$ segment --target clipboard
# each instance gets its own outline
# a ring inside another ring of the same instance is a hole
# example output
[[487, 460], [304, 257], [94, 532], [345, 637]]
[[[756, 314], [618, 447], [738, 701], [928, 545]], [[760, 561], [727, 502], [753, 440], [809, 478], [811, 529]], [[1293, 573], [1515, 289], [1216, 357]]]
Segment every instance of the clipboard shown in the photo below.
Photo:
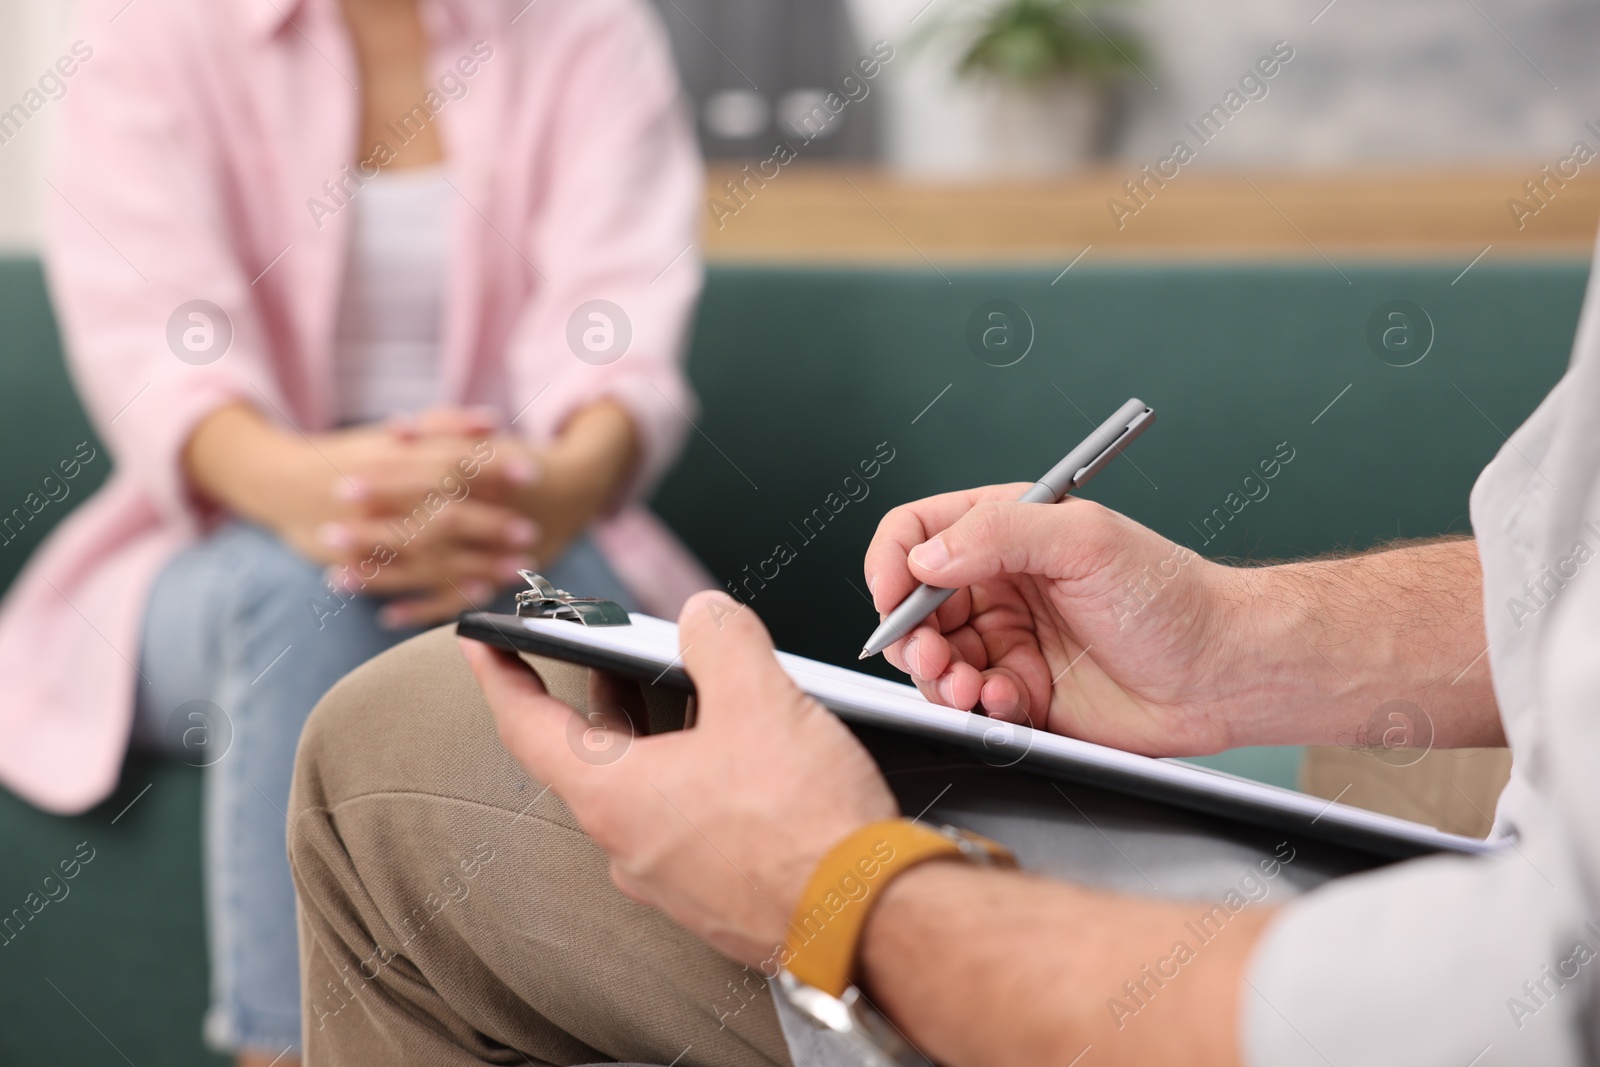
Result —
[[[1173, 759], [1144, 756], [932, 704], [914, 687], [779, 651], [779, 662], [799, 687], [850, 724], [887, 729], [974, 752], [987, 763], [1090, 786], [1202, 815], [1283, 831], [1394, 860], [1439, 853], [1478, 855], [1496, 850], [1501, 844], [1443, 832], [1430, 826], [1345, 805]], [[640, 613], [626, 613], [612, 602], [572, 596], [526, 574], [533, 588], [518, 595], [518, 616], [470, 611], [458, 617], [457, 634], [503, 649], [549, 657], [645, 683], [695, 691], [680, 658], [677, 624]]]

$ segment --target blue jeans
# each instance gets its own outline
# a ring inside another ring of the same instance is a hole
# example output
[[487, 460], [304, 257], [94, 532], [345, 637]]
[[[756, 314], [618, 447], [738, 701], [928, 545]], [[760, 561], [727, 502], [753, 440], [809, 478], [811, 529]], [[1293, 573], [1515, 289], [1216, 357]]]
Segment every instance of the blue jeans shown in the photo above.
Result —
[[[141, 669], [145, 680], [138, 697], [133, 743], [205, 768], [202, 820], [211, 995], [205, 1035], [216, 1048], [279, 1053], [300, 1044], [300, 1003], [294, 894], [286, 856], [285, 814], [297, 742], [306, 718], [323, 694], [348, 671], [417, 632], [385, 630], [376, 621], [381, 600], [359, 597], [339, 605], [323, 582], [321, 569], [257, 526], [235, 523], [221, 527], [171, 560], [154, 583], [143, 626]], [[583, 537], [543, 573], [558, 586], [582, 595], [606, 596], [634, 609], [634, 602], [591, 541]], [[508, 592], [494, 610], [510, 611]]]

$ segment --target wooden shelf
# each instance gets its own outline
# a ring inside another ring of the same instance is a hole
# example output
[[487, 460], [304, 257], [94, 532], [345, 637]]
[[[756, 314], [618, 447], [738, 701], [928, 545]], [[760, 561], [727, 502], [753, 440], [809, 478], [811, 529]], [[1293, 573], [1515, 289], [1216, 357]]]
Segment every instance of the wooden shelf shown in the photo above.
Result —
[[[1122, 191], [1133, 170], [1101, 170], [1050, 182], [970, 185], [914, 184], [872, 169], [793, 163], [764, 184], [746, 181], [741, 206], [724, 190], [725, 181], [741, 179], [738, 166], [720, 162], [709, 174], [706, 246], [711, 261], [848, 262], [963, 264], [991, 262], [1068, 263], [1088, 246], [1093, 260], [1163, 258], [1363, 258], [1426, 257], [1469, 261], [1491, 245], [1493, 256], [1589, 257], [1600, 217], [1600, 179], [1579, 178], [1556, 190], [1520, 230], [1506, 202], [1515, 196], [1530, 204], [1523, 183], [1540, 176], [1537, 164], [1521, 170], [1385, 171], [1291, 174], [1182, 171], [1118, 228], [1106, 201]], [[728, 210], [713, 212], [711, 200]]]

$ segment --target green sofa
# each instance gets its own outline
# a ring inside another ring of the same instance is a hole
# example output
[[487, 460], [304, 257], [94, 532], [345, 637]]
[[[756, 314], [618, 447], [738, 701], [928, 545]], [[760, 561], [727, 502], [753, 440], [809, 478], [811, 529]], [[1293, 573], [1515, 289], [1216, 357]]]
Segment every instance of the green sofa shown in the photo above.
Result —
[[[948, 271], [724, 267], [712, 270], [693, 345], [690, 370], [704, 405], [685, 456], [655, 499], [662, 516], [768, 621], [781, 647], [849, 665], [872, 624], [859, 559], [880, 515], [896, 502], [985, 482], [1031, 480], [1131, 394], [1156, 407], [1159, 423], [1087, 493], [1207, 555], [1267, 560], [1468, 528], [1467, 493], [1478, 470], [1562, 374], [1587, 274], [1581, 261], [1498, 264], [1489, 258], [1455, 283], [1458, 263], [1342, 265], [1348, 281], [1325, 264], [1081, 267], [1052, 284], [1053, 270], [979, 269]], [[86, 840], [96, 855], [70, 889], [0, 950], [0, 1064], [220, 1064], [197, 1037], [206, 990], [198, 856], [199, 771], [134, 762], [115, 797], [82, 818], [47, 817], [0, 793], [0, 915], [21, 904], [51, 866]], [[61, 366], [58, 337], [35, 261], [0, 261], [0, 510], [8, 514], [89, 430]], [[1204, 762], [1285, 785], [1293, 783], [1295, 750], [1233, 752]], [[0, 587], [9, 582], [45, 529], [68, 509], [54, 506], [0, 551]], [[98, 463], [74, 484], [74, 503], [107, 466]], [[1386, 317], [1395, 299], [1419, 305], [1400, 319]], [[1012, 302], [1000, 320], [987, 317], [997, 299]], [[1275, 459], [1274, 478], [1249, 477]], [[1031, 331], [1032, 349], [1010, 363]]]

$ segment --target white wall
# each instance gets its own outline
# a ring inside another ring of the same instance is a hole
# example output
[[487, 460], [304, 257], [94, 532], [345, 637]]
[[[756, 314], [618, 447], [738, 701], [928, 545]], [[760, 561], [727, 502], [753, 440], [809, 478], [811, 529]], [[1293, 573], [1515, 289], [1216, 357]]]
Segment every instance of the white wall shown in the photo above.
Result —
[[[1251, 63], [1278, 39], [1291, 41], [1297, 56], [1272, 84], [1267, 98], [1250, 104], [1202, 154], [1202, 165], [1315, 166], [1381, 163], [1540, 163], [1555, 160], [1582, 136], [1584, 121], [1600, 117], [1600, 5], [1586, 0], [1333, 0], [1192, 0], [1131, 0], [1126, 9], [1143, 27], [1155, 54], [1146, 71], [1158, 89], [1136, 79], [1121, 155], [1136, 166], [1167, 152], [1184, 125], [1222, 97]], [[66, 47], [66, 0], [0, 0], [0, 110], [11, 107]], [[15, 139], [0, 145], [0, 249], [35, 246], [39, 206], [49, 191], [39, 178], [56, 110], [48, 104]], [[925, 0], [851, 0], [856, 10], [875, 9], [878, 21], [898, 8], [921, 11]], [[969, 0], [934, 0], [931, 17]]]
[[1587, 0], [1334, 0], [1194, 0], [1143, 0], [1134, 4], [1159, 56], [1151, 75], [1159, 90], [1139, 81], [1132, 126], [1122, 152], [1138, 162], [1168, 150], [1183, 125], [1220, 99], [1254, 60], [1280, 38], [1294, 46], [1296, 57], [1271, 84], [1268, 97], [1248, 105], [1205, 152], [1211, 162], [1319, 166], [1348, 163], [1544, 162], [1569, 149], [1588, 119], [1600, 119], [1600, 6]]
[[[1183, 127], [1220, 102], [1257, 60], [1281, 40], [1293, 48], [1293, 59], [1267, 86], [1266, 96], [1247, 104], [1198, 155], [1200, 166], [1316, 167], [1375, 164], [1536, 164], [1564, 156], [1578, 137], [1600, 145], [1583, 125], [1600, 114], [1600, 5], [1586, 0], [1139, 0], [1089, 7], [1096, 19], [1117, 18], [1137, 28], [1152, 54], [1128, 80], [1119, 156], [1135, 165], [1160, 159], [1181, 139], [1197, 148], [1197, 138]], [[967, 82], [955, 94], [937, 84], [951, 65], [949, 58], [903, 47], [886, 81], [896, 97], [888, 113], [903, 118], [890, 142], [928, 159], [971, 157], [974, 122], [984, 121]], [[917, 32], [987, 0], [849, 0], [861, 34], [901, 42], [915, 36], [906, 25], [915, 17]]]
[[[66, 5], [62, 0], [0, 0], [0, 112], [17, 103], [67, 48]], [[46, 104], [16, 136], [0, 146], [0, 251], [35, 248], [42, 195], [49, 192], [42, 180], [42, 169], [53, 126], [53, 104]]]

